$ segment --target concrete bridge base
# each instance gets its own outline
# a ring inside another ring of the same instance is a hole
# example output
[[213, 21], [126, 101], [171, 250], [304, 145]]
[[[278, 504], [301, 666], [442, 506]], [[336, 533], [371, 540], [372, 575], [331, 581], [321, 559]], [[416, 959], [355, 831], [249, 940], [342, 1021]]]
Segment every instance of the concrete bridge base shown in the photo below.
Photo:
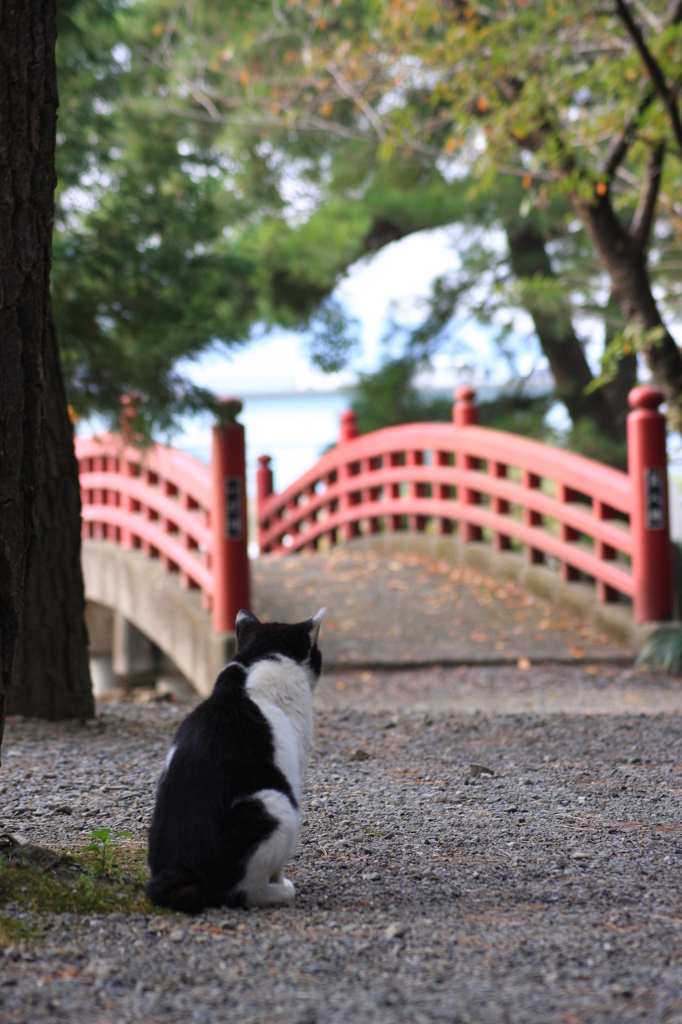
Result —
[[87, 604], [87, 616], [95, 691], [103, 692], [114, 679], [151, 678], [169, 672], [174, 665], [202, 696], [210, 693], [218, 673], [234, 654], [235, 633], [213, 633], [210, 614], [202, 608], [198, 593], [182, 589], [177, 574], [168, 573], [158, 560], [149, 559], [137, 551], [125, 551], [118, 545], [104, 541], [84, 540], [82, 556]]

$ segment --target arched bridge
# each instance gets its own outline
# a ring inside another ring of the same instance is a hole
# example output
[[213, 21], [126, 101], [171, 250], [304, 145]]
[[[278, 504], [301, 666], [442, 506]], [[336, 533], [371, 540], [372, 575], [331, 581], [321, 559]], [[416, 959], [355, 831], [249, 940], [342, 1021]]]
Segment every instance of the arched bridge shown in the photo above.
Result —
[[244, 428], [235, 419], [240, 403], [226, 404], [224, 420], [214, 427], [211, 467], [173, 449], [161, 446], [140, 447], [122, 433], [76, 439], [82, 499], [84, 575], [87, 601], [116, 612], [119, 620], [112, 639], [110, 619], [89, 607], [89, 622], [95, 650], [113, 645], [121, 675], [136, 672], [151, 658], [141, 638], [146, 637], [175, 664], [200, 693], [209, 693], [217, 674], [234, 650], [234, 620], [239, 609], [250, 605], [249, 571], [247, 554]]
[[[603, 606], [630, 598], [638, 623], [670, 619], [673, 605], [668, 523], [664, 417], [656, 410], [664, 396], [651, 387], [633, 390], [628, 425], [629, 473], [527, 439], [478, 426], [473, 390], [459, 389], [451, 424], [418, 424], [389, 428], [358, 438], [353, 412], [343, 414], [338, 445], [282, 494], [275, 494], [268, 456], [263, 456], [258, 474], [258, 515], [260, 551], [288, 554], [365, 536], [374, 540], [410, 531], [445, 541], [453, 559], [484, 558], [497, 557], [504, 573], [523, 581], [524, 568], [544, 573], [545, 586], [576, 587], [591, 580], [596, 602]], [[233, 649], [235, 613], [250, 604], [243, 427], [234, 419], [239, 403], [232, 403], [214, 429], [211, 467], [168, 447], [140, 448], [119, 434], [77, 439], [83, 506], [83, 560], [87, 600], [117, 613], [119, 647], [132, 666], [136, 638], [146, 637], [168, 656], [200, 693], [207, 693]]]

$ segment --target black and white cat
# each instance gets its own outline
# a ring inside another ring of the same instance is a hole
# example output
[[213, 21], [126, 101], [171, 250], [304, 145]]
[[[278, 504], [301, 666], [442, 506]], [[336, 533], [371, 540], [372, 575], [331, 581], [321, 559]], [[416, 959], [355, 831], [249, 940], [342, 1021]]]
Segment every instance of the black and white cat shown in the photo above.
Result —
[[313, 729], [312, 693], [321, 672], [321, 655], [316, 642], [326, 609], [322, 608], [309, 620], [296, 624], [262, 623], [248, 611], [239, 611], [236, 622], [237, 646], [235, 658], [220, 672], [211, 695], [181, 723], [170, 748], [158, 786], [149, 839], [148, 865], [152, 874], [145, 891], [152, 903], [195, 914], [207, 906], [262, 906], [291, 903], [295, 886], [281, 874], [296, 849], [299, 828], [302, 779], [311, 748]]

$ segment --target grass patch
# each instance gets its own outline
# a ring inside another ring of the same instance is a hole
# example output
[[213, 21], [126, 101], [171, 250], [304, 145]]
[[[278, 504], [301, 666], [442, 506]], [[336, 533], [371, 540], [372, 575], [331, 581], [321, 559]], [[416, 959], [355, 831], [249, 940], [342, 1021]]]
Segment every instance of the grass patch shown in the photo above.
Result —
[[636, 660], [637, 665], [646, 665], [660, 670], [672, 676], [682, 676], [682, 625], [675, 623], [671, 623], [653, 633], [644, 646]]
[[17, 920], [14, 916], [6, 914], [0, 914], [0, 950], [9, 946], [23, 944], [34, 937], [40, 930], [20, 920]]
[[27, 937], [28, 927], [15, 916], [22, 911], [32, 912], [89, 914], [132, 913], [159, 914], [168, 912], [155, 907], [144, 897], [144, 886], [147, 879], [146, 847], [131, 844], [117, 845], [114, 853], [110, 853], [104, 863], [100, 852], [92, 849], [77, 853], [52, 851], [32, 846], [4, 845], [0, 848], [0, 948]]

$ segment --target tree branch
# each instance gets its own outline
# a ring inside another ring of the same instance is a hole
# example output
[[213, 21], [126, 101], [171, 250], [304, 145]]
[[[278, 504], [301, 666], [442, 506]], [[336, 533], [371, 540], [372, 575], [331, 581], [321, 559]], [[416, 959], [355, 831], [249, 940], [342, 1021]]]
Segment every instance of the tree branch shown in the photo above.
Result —
[[649, 156], [647, 172], [640, 199], [629, 232], [631, 237], [640, 251], [645, 249], [651, 228], [659, 190], [665, 149], [664, 144], [660, 143], [652, 149]]
[[[639, 27], [634, 20], [625, 0], [615, 0], [616, 11], [630, 35], [650, 75], [656, 90], [666, 107], [677, 144], [682, 156], [682, 123], [678, 109], [674, 90], [669, 87], [660, 66], [649, 49]], [[673, 24], [679, 20], [677, 7], [673, 15]]]
[[366, 116], [374, 128], [379, 139], [384, 140], [386, 136], [386, 131], [374, 109], [362, 96], [354, 91], [340, 70], [332, 64], [328, 64], [327, 69], [336, 82], [339, 88], [346, 98], [353, 100]]
[[671, 25], [678, 24], [682, 19], [682, 0], [674, 0], [670, 6], [670, 12], [667, 24]]
[[657, 91], [651, 86], [640, 102], [636, 112], [632, 117], [621, 134], [616, 140], [608, 153], [601, 172], [610, 178], [614, 175], [632, 143], [641, 118], [654, 99]]
[[662, 20], [654, 15], [646, 6], [643, 0], [633, 0], [634, 4], [643, 18], [653, 30], [659, 33], [663, 31], [664, 27]]

